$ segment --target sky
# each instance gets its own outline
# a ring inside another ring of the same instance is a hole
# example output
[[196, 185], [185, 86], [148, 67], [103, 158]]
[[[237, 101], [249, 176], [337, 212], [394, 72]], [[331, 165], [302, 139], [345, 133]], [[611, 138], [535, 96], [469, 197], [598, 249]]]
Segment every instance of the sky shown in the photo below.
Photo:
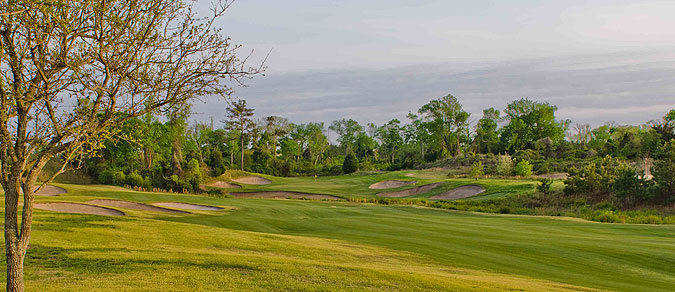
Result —
[[[558, 1], [513, 0], [507, 1], [458, 1], [340, 0], [304, 1], [236, 0], [217, 25], [235, 42], [243, 45], [242, 57], [252, 50], [251, 64], [255, 65], [267, 56], [267, 73], [248, 81], [245, 88], [235, 87], [235, 96], [244, 99], [256, 110], [256, 116], [279, 115], [297, 123], [318, 121], [327, 123], [340, 118], [353, 118], [362, 123], [382, 124], [394, 117], [406, 122], [405, 116], [429, 101], [450, 94], [456, 96], [475, 121], [481, 118], [483, 108], [503, 109], [509, 101], [526, 97], [558, 106], [558, 118], [596, 125], [611, 121], [621, 124], [641, 124], [660, 117], [675, 106], [675, 28], [675, 1], [572, 0]], [[223, 120], [226, 105], [223, 101], [212, 97], [196, 104], [194, 120]]]

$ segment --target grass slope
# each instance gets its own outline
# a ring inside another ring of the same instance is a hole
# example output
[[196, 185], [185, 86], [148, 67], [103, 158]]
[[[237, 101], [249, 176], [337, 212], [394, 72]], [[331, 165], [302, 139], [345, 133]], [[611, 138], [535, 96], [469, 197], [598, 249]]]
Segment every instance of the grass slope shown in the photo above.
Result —
[[[38, 270], [31, 270], [32, 280], [61, 283], [74, 276], [85, 283], [101, 276], [89, 271], [99, 263], [122, 271], [113, 273], [111, 282], [128, 280], [131, 286], [146, 280], [148, 269], [157, 269], [169, 274], [155, 277], [170, 288], [194, 277], [210, 281], [198, 288], [227, 290], [285, 287], [300, 290], [344, 289], [349, 290], [402, 290], [487, 290], [501, 283], [528, 290], [553, 290], [560, 283], [619, 291], [671, 291], [675, 283], [675, 226], [623, 225], [592, 223], [574, 219], [474, 214], [403, 206], [380, 206], [349, 203], [247, 199], [222, 199], [183, 195], [143, 193], [108, 187], [63, 185], [72, 195], [38, 200], [86, 201], [95, 197], [115, 198], [143, 202], [171, 201], [228, 206], [230, 210], [217, 212], [198, 212], [189, 216], [124, 210], [132, 216], [123, 219], [38, 212], [34, 245], [44, 248], [45, 258], [34, 262], [46, 267], [75, 256], [74, 269], [58, 265], [44, 274]], [[226, 266], [246, 264], [249, 254], [259, 255], [250, 273]], [[238, 243], [254, 241], [240, 255]], [[216, 287], [211, 281], [229, 281], [231, 286]], [[220, 278], [212, 274], [221, 269], [228, 271]], [[471, 280], [457, 277], [464, 274], [477, 276]], [[251, 285], [240, 287], [238, 279]], [[162, 259], [157, 262], [151, 259], [156, 254]], [[285, 278], [278, 283], [268, 278]], [[479, 278], [479, 283], [467, 284]], [[30, 251], [31, 256], [40, 252]], [[104, 275], [108, 268], [101, 268]]]
[[456, 268], [450, 269], [415, 254], [397, 252], [377, 247], [358, 245], [346, 242], [305, 237], [256, 233], [189, 224], [137, 218], [118, 218], [38, 212], [35, 232], [26, 262], [26, 279], [27, 291], [431, 291], [503, 291], [517, 288], [526, 291], [575, 291], [577, 287], [544, 281]]

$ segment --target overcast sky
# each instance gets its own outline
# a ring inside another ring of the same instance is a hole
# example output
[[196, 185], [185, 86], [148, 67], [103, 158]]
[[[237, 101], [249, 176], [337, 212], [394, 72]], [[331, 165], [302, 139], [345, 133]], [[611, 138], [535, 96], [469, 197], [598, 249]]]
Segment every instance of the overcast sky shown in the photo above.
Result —
[[[344, 117], [381, 124], [393, 118], [405, 119], [405, 115], [432, 99], [449, 94], [454, 94], [477, 121], [483, 109], [489, 107], [503, 108], [509, 101], [524, 97], [549, 102], [559, 107], [558, 116], [579, 123], [601, 124], [609, 120], [624, 124], [638, 124], [660, 117], [675, 105], [675, 1], [626, 1], [620, 0], [566, 1], [535, 1], [519, 0], [501, 1], [361, 0], [319, 1], [237, 0], [219, 24], [225, 33], [247, 50], [255, 50], [253, 64], [270, 52], [267, 75], [248, 81], [249, 88], [237, 88], [235, 96], [245, 99], [256, 109], [256, 116], [281, 115], [294, 122], [329, 121]], [[195, 106], [196, 120], [221, 120], [226, 104], [213, 98]]]

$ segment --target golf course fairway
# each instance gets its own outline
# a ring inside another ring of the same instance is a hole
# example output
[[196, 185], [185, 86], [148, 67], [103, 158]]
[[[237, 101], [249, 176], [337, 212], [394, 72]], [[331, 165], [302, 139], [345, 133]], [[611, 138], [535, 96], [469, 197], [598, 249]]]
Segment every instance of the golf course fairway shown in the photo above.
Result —
[[675, 225], [602, 224], [569, 218], [479, 214], [405, 206], [385, 206], [345, 202], [272, 199], [236, 199], [160, 193], [137, 192], [116, 187], [59, 185], [69, 192], [56, 197], [39, 197], [36, 202], [86, 202], [96, 199], [117, 199], [141, 203], [172, 202], [222, 207], [222, 211], [191, 210], [187, 213], [170, 213], [117, 208], [127, 215], [118, 217], [64, 213], [36, 210], [33, 236], [26, 260], [26, 291], [385, 291], [588, 291], [601, 290], [624, 291], [671, 291], [675, 284]]

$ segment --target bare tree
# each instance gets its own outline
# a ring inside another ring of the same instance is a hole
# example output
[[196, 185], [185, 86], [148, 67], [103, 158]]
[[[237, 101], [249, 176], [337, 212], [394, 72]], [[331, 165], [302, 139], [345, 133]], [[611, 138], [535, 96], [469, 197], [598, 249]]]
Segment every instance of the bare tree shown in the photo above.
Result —
[[[85, 0], [53, 1], [5, 1], [0, 18], [0, 182], [5, 192], [5, 241], [7, 268], [7, 291], [23, 291], [23, 263], [30, 237], [35, 193], [61, 173], [73, 157], [91, 153], [101, 147], [101, 140], [115, 134], [115, 126], [127, 120], [147, 113], [180, 107], [195, 97], [210, 95], [231, 95], [231, 82], [240, 83], [265, 69], [261, 67], [245, 67], [246, 58], [238, 58], [236, 52], [240, 47], [232, 44], [214, 25], [216, 19], [222, 16], [230, 5], [226, 0], [213, 4], [210, 17], [198, 16], [193, 12], [193, 1], [163, 0], [129, 0], [91, 1]], [[46, 163], [56, 157], [62, 162], [61, 170], [38, 185], [37, 179]], [[19, 195], [23, 195], [23, 208], [19, 222]]]
[[571, 138], [576, 142], [580, 144], [584, 145], [591, 141], [593, 138], [593, 134], [592, 127], [588, 124], [576, 124], [572, 127], [576, 132]]

